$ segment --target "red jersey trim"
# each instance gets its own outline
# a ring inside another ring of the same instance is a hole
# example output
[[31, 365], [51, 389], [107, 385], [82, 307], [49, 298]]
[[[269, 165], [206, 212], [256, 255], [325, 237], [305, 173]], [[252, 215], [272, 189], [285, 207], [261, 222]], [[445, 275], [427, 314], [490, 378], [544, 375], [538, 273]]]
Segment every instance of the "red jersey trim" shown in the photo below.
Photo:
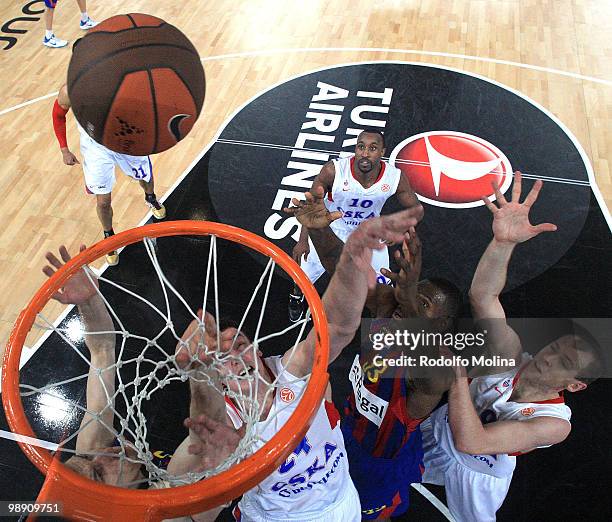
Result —
[[329, 401], [325, 400], [324, 402], [325, 408], [329, 422], [330, 422], [330, 426], [332, 430], [340, 423], [341, 417], [337, 409], [333, 403]]

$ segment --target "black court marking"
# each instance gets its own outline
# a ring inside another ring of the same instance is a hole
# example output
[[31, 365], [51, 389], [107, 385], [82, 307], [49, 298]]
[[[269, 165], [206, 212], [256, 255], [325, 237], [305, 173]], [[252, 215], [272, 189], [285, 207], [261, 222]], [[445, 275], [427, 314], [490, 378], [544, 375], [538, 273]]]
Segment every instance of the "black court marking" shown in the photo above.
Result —
[[[547, 183], [535, 208], [537, 221], [554, 221], [551, 216], [566, 212], [579, 220], [570, 244], [570, 235], [550, 234], [545, 247], [537, 247], [528, 255], [529, 244], [519, 247], [511, 262], [515, 285], [502, 296], [509, 317], [609, 317], [612, 307], [609, 268], [612, 264], [611, 234], [606, 219], [587, 186], [588, 176], [579, 154], [567, 136], [555, 134], [553, 144], [567, 146], [570, 154], [555, 159], [555, 165], [547, 165], [549, 159], [535, 157], [539, 143], [525, 143], [532, 154], [513, 148], [506, 150], [500, 140], [512, 140], [506, 135], [497, 138], [498, 122], [468, 122], [456, 117], [464, 132], [484, 128], [485, 138], [505, 151], [515, 168], [521, 167], [534, 176], [562, 177], [558, 166], [569, 161], [583, 173], [573, 179], [582, 184]], [[266, 99], [268, 104], [252, 103], [239, 112], [241, 126], [233, 125], [231, 135], [224, 130], [221, 137], [233, 143], [214, 143], [164, 202], [170, 219], [219, 219], [220, 215], [238, 216], [237, 221], [254, 221], [246, 227], [252, 230], [264, 222], [283, 175], [270, 167], [278, 164], [278, 155], [284, 154], [283, 170], [295, 146], [296, 118], [303, 118], [317, 82], [308, 74], [310, 84], [293, 83], [292, 89], [280, 86], [253, 100]], [[523, 520], [612, 520], [607, 481], [600, 478], [612, 465], [610, 450], [612, 423], [608, 399], [612, 390], [612, 382], [603, 379], [577, 395], [566, 398], [573, 411], [573, 428], [568, 440], [561, 444], [520, 457], [508, 497], [498, 514], [499, 522]], [[467, 255], [476, 262], [490, 236], [490, 217], [476, 208], [468, 211], [426, 207], [427, 241], [424, 245], [426, 269], [440, 276], [436, 269], [464, 273], [456, 267]], [[202, 278], [200, 262], [205, 245], [189, 239], [181, 240], [168, 238], [157, 242], [161, 265], [170, 269], [169, 278], [184, 274], [179, 289], [195, 308]], [[0, 495], [1, 499], [34, 498], [43, 480], [12, 441], [0, 439]], [[121, 255], [120, 264], [104, 273], [114, 281], [123, 282], [140, 293], [161, 301], [141, 247], [128, 247]], [[57, 372], [80, 362], [58, 351], [57, 339], [51, 335], [22, 371], [42, 379], [57, 378]], [[228, 289], [243, 301], [246, 280], [261, 272], [258, 263], [239, 247], [218, 256], [227, 273]], [[465, 80], [478, 90], [469, 90], [465, 84], [448, 84], [455, 91], [448, 103], [460, 103], [464, 96], [484, 112], [491, 92], [499, 110], [521, 104], [499, 86], [491, 90], [477, 81]], [[185, 389], [176, 388], [174, 397], [151, 412], [167, 427], [166, 433], [156, 430], [152, 437], [160, 449], [171, 451], [169, 435], [181, 421], [187, 406]], [[363, 68], [345, 67], [316, 73], [358, 88], [385, 80], [371, 63]], [[417, 127], [433, 107], [431, 100], [418, 111], [408, 95], [402, 110], [406, 111], [405, 126], [391, 133], [392, 120], [387, 123], [389, 148], [422, 127]], [[349, 347], [329, 369], [336, 404], [341, 408], [350, 387], [346, 376], [355, 352]], [[278, 326], [287, 324], [288, 283], [272, 289], [270, 314], [264, 323]], [[420, 84], [413, 80], [399, 89], [414, 97], [419, 88], [440, 93], [442, 88], [436, 67], [419, 66]], [[144, 330], [157, 319], [143, 307], [121, 309], [121, 297], [110, 291], [109, 296], [133, 328]], [[410, 511], [396, 520], [445, 520], [427, 501], [412, 491]], [[210, 193], [222, 189], [232, 197], [230, 209], [223, 206]], [[455, 258], [438, 260], [433, 253], [446, 249], [456, 253]], [[547, 256], [546, 247], [561, 257], [541, 263], [537, 256]], [[227, 314], [237, 313], [234, 300], [221, 303]], [[285, 149], [239, 144], [234, 141], [281, 145]], [[42, 435], [54, 431], [41, 420]], [[542, 120], [547, 129], [559, 129], [554, 122]], [[78, 399], [83, 393], [75, 389], [65, 391]], [[177, 318], [177, 330], [183, 326], [187, 318]], [[458, 238], [458, 227], [470, 232]], [[556, 146], [543, 145], [543, 150], [554, 151]], [[442, 489], [432, 488], [435, 494], [443, 497]], [[298, 96], [301, 106], [290, 106]], [[315, 149], [326, 151], [333, 147], [326, 145]], [[2, 416], [0, 429], [8, 429]], [[248, 199], [244, 185], [251, 187]], [[544, 198], [553, 190], [555, 198]], [[515, 122], [520, 116], [510, 115]]]

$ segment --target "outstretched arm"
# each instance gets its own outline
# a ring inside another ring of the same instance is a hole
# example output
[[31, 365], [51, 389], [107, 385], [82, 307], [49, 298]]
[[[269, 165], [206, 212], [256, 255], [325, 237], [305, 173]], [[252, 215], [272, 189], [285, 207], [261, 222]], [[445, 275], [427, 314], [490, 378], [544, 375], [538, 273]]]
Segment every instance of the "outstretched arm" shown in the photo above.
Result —
[[[364, 222], [350, 235], [345, 244], [334, 274], [323, 297], [323, 302], [329, 326], [330, 344], [330, 362], [336, 359], [340, 352], [352, 339], [360, 323], [361, 314], [369, 289], [374, 289], [376, 285], [376, 275], [371, 266], [372, 253], [374, 249], [387, 248], [381, 241], [397, 243], [403, 240], [408, 229], [416, 224], [418, 209], [411, 208], [391, 215], [370, 219]], [[302, 343], [297, 346], [295, 355], [288, 351], [283, 357], [283, 363], [292, 375], [303, 376], [310, 372], [314, 356], [315, 334], [313, 329]]]
[[306, 231], [311, 239], [323, 266], [330, 275], [334, 274], [344, 244], [329, 227], [330, 223], [342, 217], [341, 211], [329, 212], [323, 201], [325, 192], [323, 187], [315, 181], [312, 191], [306, 192], [304, 201], [292, 198], [292, 207], [283, 208], [284, 212], [295, 217], [302, 226], [302, 231]]
[[[329, 160], [322, 168], [320, 172], [314, 179], [309, 193], [313, 194], [321, 192], [322, 198], [326, 193], [331, 192], [335, 175], [335, 168], [333, 162]], [[308, 226], [304, 226], [301, 220], [298, 220], [302, 226], [300, 233], [299, 239], [294, 248], [292, 254], [293, 259], [299, 264], [303, 255], [306, 261], [309, 252], [309, 245], [308, 240], [310, 233]]]
[[505, 323], [506, 316], [499, 297], [505, 285], [509, 261], [517, 244], [524, 242], [544, 232], [556, 231], [556, 226], [550, 223], [545, 223], [534, 226], [529, 222], [529, 210], [537, 199], [542, 186], [542, 180], [536, 181], [523, 203], [519, 203], [522, 185], [521, 173], [516, 171], [511, 201], [506, 200], [496, 183], [493, 185], [498, 206], [494, 205], [487, 197], [483, 197], [486, 206], [493, 214], [493, 229], [494, 237], [480, 260], [473, 278], [469, 294], [473, 315], [476, 320], [492, 320], [488, 329], [488, 339], [498, 349], [503, 349], [507, 355], [515, 355], [521, 350], [517, 334]]
[[[90, 271], [91, 279], [85, 274], [88, 268], [84, 268], [69, 279], [60, 291], [53, 295], [53, 299], [63, 304], [76, 304], [84, 326], [85, 334], [85, 343], [90, 352], [90, 367], [87, 380], [86, 401], [86, 410], [76, 442], [76, 452], [82, 453], [112, 445], [114, 437], [111, 431], [114, 418], [113, 409], [115, 390], [115, 341], [114, 326], [105, 304], [98, 292], [98, 285], [95, 277]], [[71, 258], [66, 248], [63, 244], [59, 249], [62, 262], [52, 252], [47, 252], [46, 257], [49, 264], [42, 269], [49, 278]], [[85, 250], [85, 245], [81, 245], [80, 251]], [[98, 375], [99, 369], [103, 372]], [[93, 416], [98, 416], [98, 420]]]
[[[287, 213], [296, 217], [302, 226], [302, 230], [308, 230], [311, 239], [316, 250], [322, 265], [330, 276], [334, 275], [344, 244], [336, 235], [328, 225], [343, 216], [340, 211], [330, 212], [323, 202], [324, 193], [322, 187], [317, 187], [311, 192], [306, 192], [304, 201], [293, 198], [292, 202], [294, 206], [282, 209]], [[391, 310], [388, 315], [392, 312], [396, 305], [392, 289], [387, 285], [377, 284], [375, 288], [369, 290], [365, 305], [375, 316], [383, 309], [387, 311]]]
[[529, 451], [538, 447], [549, 446], [563, 441], [568, 435], [571, 429], [570, 423], [562, 419], [553, 417], [538, 417], [533, 419], [521, 421], [511, 420], [493, 422], [483, 425], [474, 407], [469, 390], [467, 376], [457, 376], [449, 391], [449, 422], [456, 449], [469, 454], [503, 454]]

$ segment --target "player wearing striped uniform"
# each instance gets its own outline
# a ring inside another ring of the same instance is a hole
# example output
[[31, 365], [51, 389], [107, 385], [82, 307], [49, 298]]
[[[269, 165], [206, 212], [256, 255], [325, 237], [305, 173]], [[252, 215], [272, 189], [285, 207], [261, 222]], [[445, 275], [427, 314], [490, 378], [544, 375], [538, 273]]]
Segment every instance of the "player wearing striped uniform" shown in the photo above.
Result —
[[[348, 375], [354, 392], [349, 396], [342, 427], [349, 459], [351, 476], [359, 493], [363, 520], [383, 520], [403, 514], [408, 508], [410, 483], [420, 482], [423, 453], [419, 425], [438, 403], [448, 384], [445, 371], [441, 379], [437, 372], [415, 379], [405, 375], [392, 374], [388, 367], [377, 368], [368, 357], [357, 355]], [[385, 318], [419, 317], [431, 320], [429, 326], [440, 332], [450, 329], [459, 307], [460, 295], [455, 286], [443, 279], [419, 280], [421, 269], [421, 245], [415, 230], [411, 229], [408, 237], [395, 257], [401, 271], [397, 275], [385, 269], [384, 274], [394, 282], [394, 287], [378, 283], [369, 293], [366, 306], [374, 317]], [[292, 201], [302, 209], [297, 215], [300, 222], [308, 232], [321, 256], [322, 264], [330, 274], [334, 273], [342, 243], [329, 226], [338, 215], [330, 212], [323, 203], [323, 190], [319, 187], [314, 194], [306, 193], [306, 202]], [[379, 326], [383, 327], [390, 322], [384, 319]]]

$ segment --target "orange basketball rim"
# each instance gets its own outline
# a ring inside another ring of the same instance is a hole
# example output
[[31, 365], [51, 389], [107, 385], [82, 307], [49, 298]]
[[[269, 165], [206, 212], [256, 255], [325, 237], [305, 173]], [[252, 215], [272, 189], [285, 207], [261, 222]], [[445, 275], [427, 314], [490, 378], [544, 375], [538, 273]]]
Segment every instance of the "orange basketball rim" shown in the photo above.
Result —
[[275, 436], [256, 452], [226, 471], [193, 484], [165, 489], [135, 490], [106, 485], [87, 479], [63, 465], [48, 450], [20, 441], [21, 449], [31, 461], [46, 477], [37, 502], [58, 502], [62, 504], [63, 516], [72, 520], [137, 521], [141, 520], [154, 521], [205, 511], [230, 501], [256, 485], [282, 463], [286, 457], [304, 436], [322, 400], [328, 381], [328, 333], [326, 317], [320, 297], [304, 273], [294, 261], [278, 247], [253, 233], [225, 224], [185, 220], [146, 225], [116, 234], [97, 243], [73, 258], [44, 283], [19, 316], [9, 339], [3, 361], [2, 386], [2, 400], [9, 426], [14, 433], [30, 437], [36, 437], [24, 411], [19, 390], [19, 365], [21, 352], [27, 335], [34, 323], [36, 316], [68, 279], [82, 267], [112, 251], [146, 238], [186, 235], [214, 236], [241, 244], [272, 258], [298, 285], [306, 297], [317, 334], [315, 355], [311, 377], [297, 409]]

